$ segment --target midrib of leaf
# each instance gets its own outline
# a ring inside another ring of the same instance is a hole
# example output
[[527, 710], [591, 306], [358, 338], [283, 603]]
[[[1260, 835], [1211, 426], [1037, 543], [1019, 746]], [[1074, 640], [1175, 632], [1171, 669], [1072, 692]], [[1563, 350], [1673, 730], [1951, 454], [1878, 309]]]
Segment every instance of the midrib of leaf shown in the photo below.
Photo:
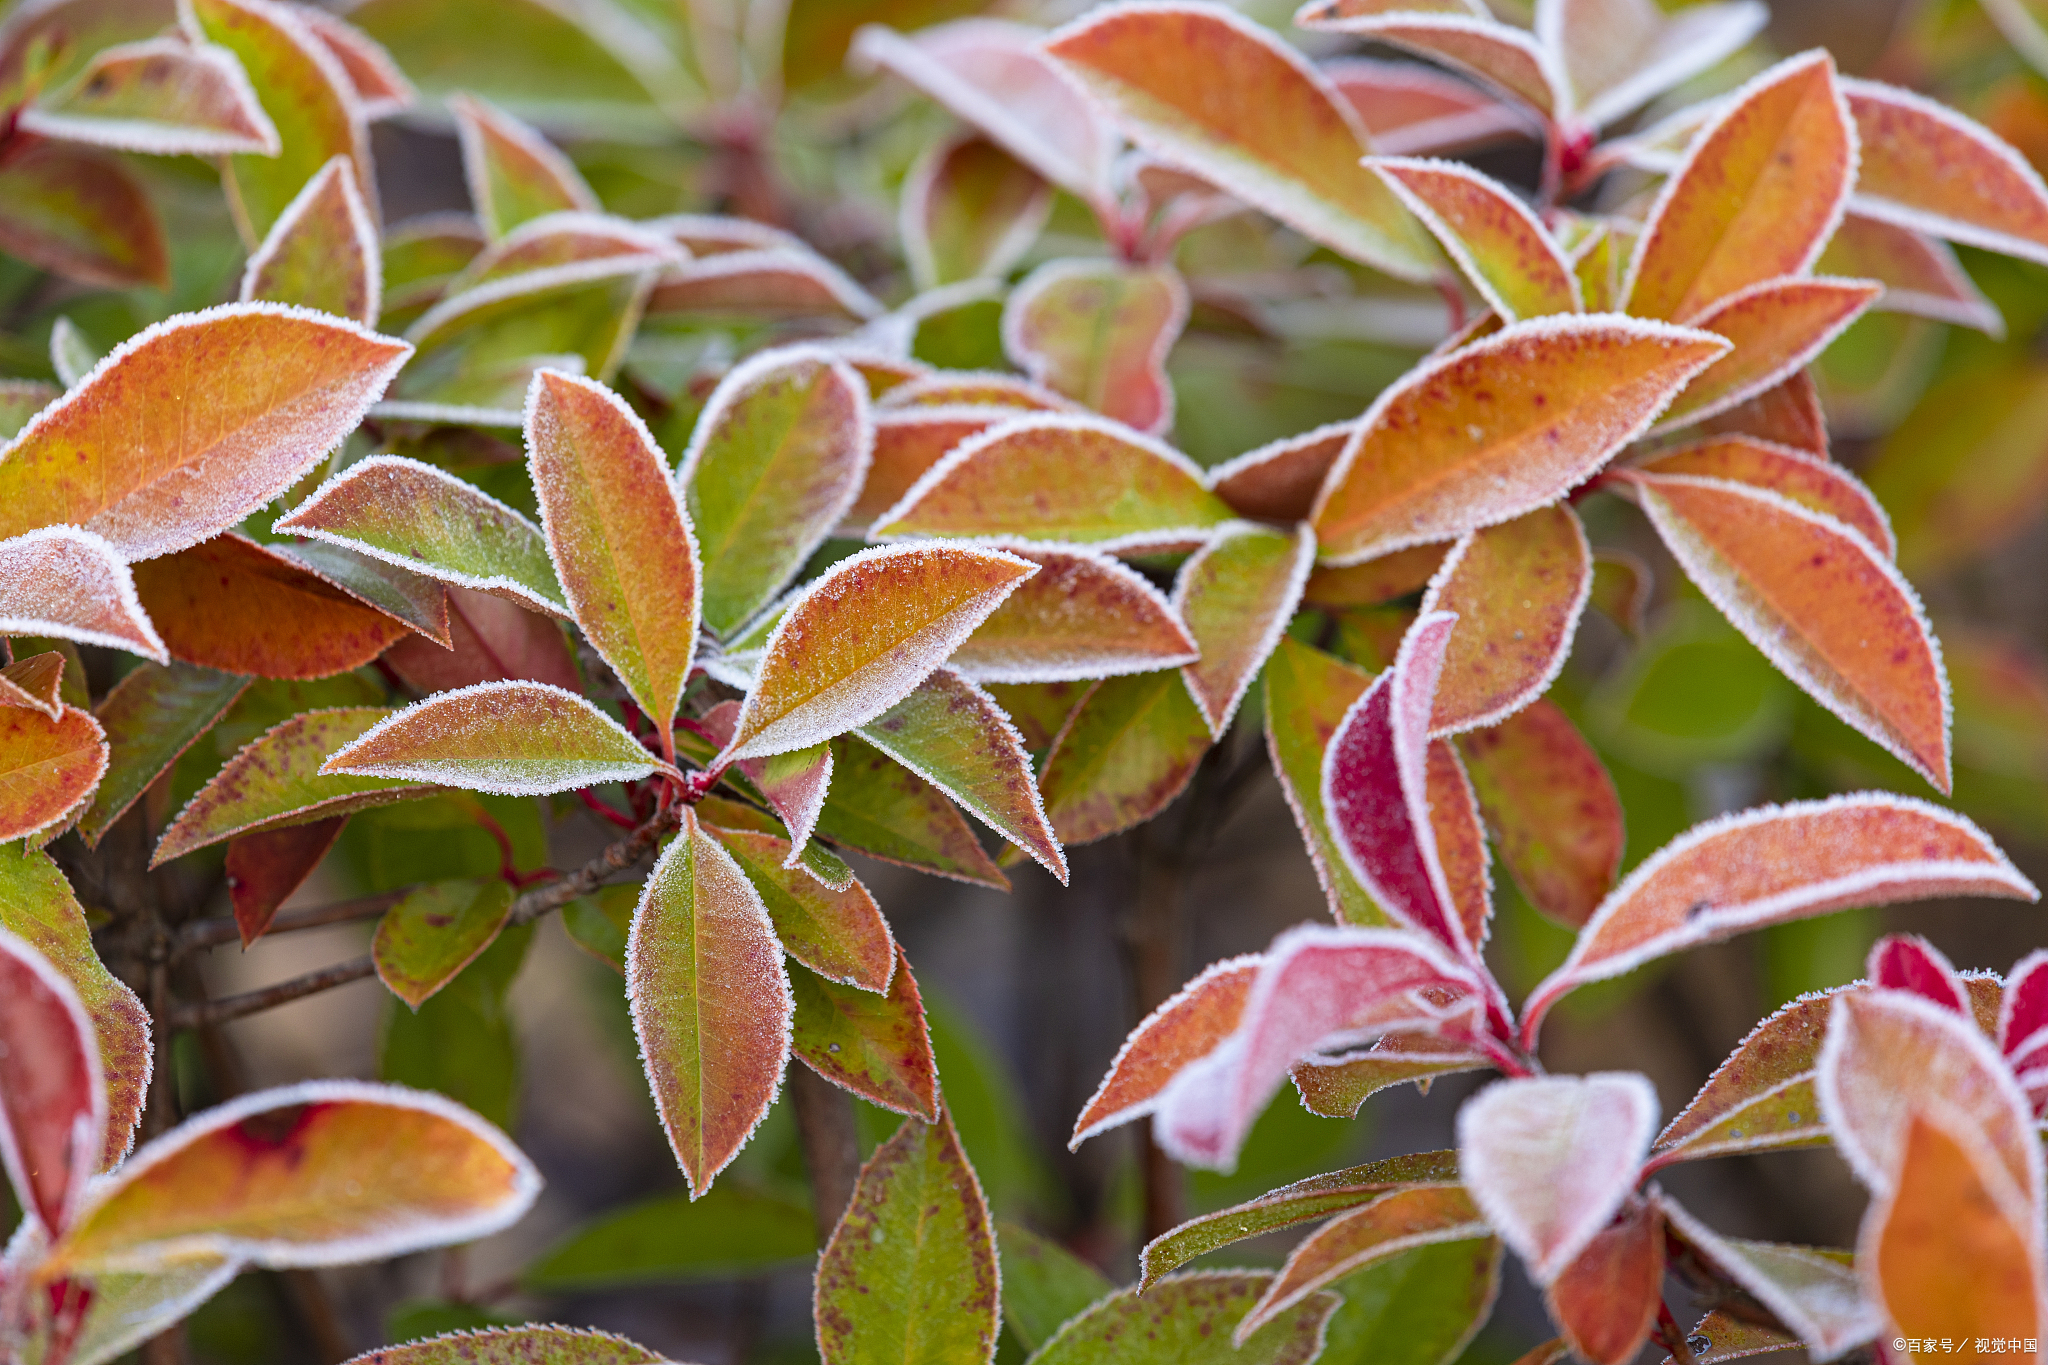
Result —
[[1090, 788], [1094, 787], [1099, 776], [1109, 757], [1132, 732], [1139, 729], [1150, 716], [1163, 698], [1167, 689], [1181, 681], [1176, 669], [1164, 673], [1152, 696], [1133, 711], [1130, 719], [1116, 729], [1109, 741], [1095, 746], [1090, 762], [1080, 769]]
[[80, 752], [88, 746], [82, 745], [74, 745], [69, 748], [46, 756], [5, 768], [0, 768], [0, 781], [4, 781], [45, 768], [51, 767]]
[[771, 724], [785, 720], [829, 691], [844, 686], [870, 669], [881, 659], [915, 643], [919, 637], [938, 629], [960, 610], [963, 604], [989, 590], [985, 588], [954, 596], [944, 607], [924, 619], [923, 623], [892, 638], [869, 654], [864, 661], [835, 676], [828, 677], [809, 691], [795, 695], [783, 708]]

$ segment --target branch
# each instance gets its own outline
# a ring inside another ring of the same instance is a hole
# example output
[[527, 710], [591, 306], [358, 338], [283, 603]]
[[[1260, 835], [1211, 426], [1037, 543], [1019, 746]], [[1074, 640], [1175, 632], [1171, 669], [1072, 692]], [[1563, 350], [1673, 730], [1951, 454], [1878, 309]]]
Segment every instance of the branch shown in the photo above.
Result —
[[[390, 892], [377, 895], [281, 913], [274, 917], [264, 936], [355, 920], [380, 914], [403, 897], [403, 892]], [[220, 917], [189, 922], [177, 931], [172, 952], [173, 958], [238, 940], [241, 932], [233, 918]]]
[[505, 924], [509, 927], [530, 923], [570, 902], [597, 889], [611, 877], [630, 868], [652, 852], [662, 836], [678, 827], [681, 819], [681, 807], [672, 805], [638, 827], [630, 836], [615, 843], [575, 871], [545, 885], [523, 892], [514, 901]]
[[166, 1031], [185, 1030], [223, 1022], [259, 1012], [372, 975], [375, 969], [372, 957], [365, 956], [306, 974], [263, 989], [201, 1003], [184, 1005], [167, 1012], [161, 1021]]

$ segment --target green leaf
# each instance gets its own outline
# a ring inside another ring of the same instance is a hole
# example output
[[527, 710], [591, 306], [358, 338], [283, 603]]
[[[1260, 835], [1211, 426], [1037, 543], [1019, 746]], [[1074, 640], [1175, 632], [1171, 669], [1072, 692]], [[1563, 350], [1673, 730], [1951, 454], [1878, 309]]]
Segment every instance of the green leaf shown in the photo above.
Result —
[[419, 887], [384, 914], [373, 941], [372, 954], [380, 979], [414, 1010], [449, 983], [490, 945], [504, 925], [514, 897], [513, 887], [497, 877], [481, 880], [446, 880]]
[[818, 820], [817, 836], [870, 856], [966, 882], [1008, 890], [1010, 882], [988, 856], [957, 809], [934, 786], [855, 735], [834, 740], [834, 780]]
[[1006, 1220], [998, 1223], [1004, 1321], [1027, 1350], [1036, 1350], [1068, 1321], [1114, 1291], [1114, 1287], [1103, 1273], [1047, 1237], [1043, 1237], [1020, 1225]]
[[607, 1213], [570, 1232], [535, 1260], [521, 1275], [521, 1288], [536, 1294], [573, 1293], [631, 1285], [749, 1277], [808, 1261], [815, 1251], [814, 1221], [808, 1205], [796, 1199], [728, 1184], [693, 1201], [682, 1193], [651, 1198]]
[[1039, 778], [1047, 813], [1061, 840], [1072, 845], [1093, 841], [1144, 822], [1160, 812], [1184, 790], [1212, 741], [1208, 723], [1177, 669], [1110, 678], [1097, 684], [1069, 719], [1045, 761]]
[[1140, 1296], [1135, 1286], [1121, 1291], [1069, 1323], [1031, 1357], [1030, 1365], [1225, 1365], [1310, 1365], [1319, 1355], [1327, 1322], [1340, 1303], [1335, 1293], [1318, 1292], [1253, 1333], [1240, 1349], [1232, 1344], [1231, 1330], [1255, 1303], [1273, 1278], [1267, 1273], [1193, 1272], [1157, 1282]]
[[888, 994], [883, 995], [835, 982], [795, 964], [789, 971], [795, 1005], [791, 1041], [792, 1052], [823, 1077], [880, 1107], [936, 1122], [939, 1110], [938, 1076], [922, 1004], [914, 979], [899, 947]]
[[141, 285], [167, 286], [170, 281], [168, 253], [162, 227], [141, 185], [117, 156], [93, 148], [52, 140], [37, 140], [14, 155], [0, 169], [0, 248], [24, 261], [80, 283], [118, 289]]
[[594, 895], [576, 898], [563, 908], [563, 926], [571, 941], [594, 957], [609, 964], [623, 976], [626, 948], [631, 921], [640, 893], [640, 885], [628, 883], [602, 887]]
[[451, 985], [411, 1012], [394, 998], [389, 1011], [379, 1057], [381, 1079], [445, 1094], [500, 1127], [509, 1130], [516, 1114], [520, 1085], [520, 1051], [517, 1032], [506, 997], [531, 942], [535, 927], [526, 924], [503, 933]]
[[248, 678], [181, 663], [162, 665], [145, 661], [122, 679], [94, 711], [108, 737], [110, 764], [78, 828], [88, 845], [94, 845], [144, 791], [225, 714], [249, 685]]
[[1485, 1322], [1497, 1294], [1501, 1268], [1501, 1247], [1497, 1239], [1486, 1238], [1418, 1247], [1396, 1255], [1334, 1283], [1330, 1288], [1344, 1303], [1329, 1320], [1324, 1351], [1317, 1365], [1436, 1365], [1456, 1359]]
[[523, 1325], [473, 1333], [465, 1331], [379, 1350], [355, 1358], [347, 1365], [529, 1365], [540, 1360], [552, 1365], [664, 1365], [662, 1357], [623, 1338], [606, 1333], [555, 1326]]
[[897, 967], [893, 936], [873, 897], [849, 872], [847, 885], [837, 891], [822, 882], [807, 866], [787, 867], [790, 841], [763, 830], [721, 828], [711, 822], [724, 816], [726, 803], [720, 801], [718, 810], [698, 809], [708, 831], [729, 851], [761, 896], [784, 951], [822, 977], [873, 993], [885, 992]]

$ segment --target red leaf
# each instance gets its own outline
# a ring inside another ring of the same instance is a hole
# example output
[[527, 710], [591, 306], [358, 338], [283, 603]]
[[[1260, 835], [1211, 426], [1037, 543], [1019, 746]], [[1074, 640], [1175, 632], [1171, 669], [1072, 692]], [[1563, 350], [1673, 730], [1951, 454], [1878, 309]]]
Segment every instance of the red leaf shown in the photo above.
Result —
[[1728, 410], [1779, 385], [1810, 362], [1882, 294], [1881, 286], [1868, 281], [1797, 278], [1761, 281], [1721, 298], [1690, 318], [1692, 325], [1730, 340], [1735, 349], [1700, 373], [1672, 403], [1657, 429], [1664, 431]]
[[1473, 786], [1456, 749], [1450, 740], [1439, 739], [1430, 741], [1426, 786], [1430, 823], [1438, 859], [1443, 868], [1453, 910], [1467, 941], [1477, 949], [1483, 948], [1489, 933], [1492, 910], [1492, 884], [1486, 835]]
[[231, 840], [227, 851], [225, 875], [236, 922], [244, 949], [265, 933], [279, 907], [310, 876], [338, 838], [347, 822], [346, 815], [306, 824], [261, 831]]
[[880, 1107], [937, 1122], [940, 1103], [937, 1072], [922, 1002], [908, 963], [899, 946], [886, 996], [833, 982], [799, 968], [790, 974], [794, 1006], [791, 1047], [794, 1056], [825, 1078]]
[[2021, 960], [2007, 976], [1999, 1015], [1997, 1037], [2000, 1048], [2024, 1083], [2027, 1070], [2047, 1060], [2040, 1054], [2048, 1045], [2048, 1037], [2042, 1033], [2048, 1029], [2048, 950], [2037, 950]]
[[1779, 385], [1732, 408], [1702, 420], [1692, 433], [1701, 436], [1737, 435], [1795, 448], [1825, 459], [1830, 454], [1825, 416], [1812, 378], [1804, 371], [1793, 375]]
[[95, 533], [70, 526], [52, 526], [0, 541], [0, 634], [56, 637], [131, 651], [165, 664], [170, 660], [162, 641], [139, 602], [132, 575], [119, 550]]
[[1266, 668], [1264, 729], [1274, 772], [1296, 822], [1333, 917], [1339, 922], [1379, 926], [1392, 922], [1354, 877], [1338, 848], [1323, 803], [1321, 777], [1329, 742], [1354, 702], [1371, 684], [1371, 674], [1284, 635]]
[[1014, 683], [1083, 680], [1163, 669], [1192, 662], [1199, 654], [1198, 646], [1170, 602], [1145, 577], [1104, 554], [1017, 544], [1008, 551], [1040, 566], [1039, 573], [1024, 581], [952, 654], [950, 664], [976, 681]]
[[1601, 1365], [1628, 1365], [1647, 1340], [1662, 1302], [1665, 1253], [1662, 1218], [1655, 1202], [1640, 1201], [1592, 1239], [1549, 1285], [1546, 1295], [1548, 1311], [1580, 1358]]
[[1771, 490], [1800, 505], [1832, 517], [1861, 533], [1872, 545], [1891, 557], [1896, 547], [1888, 516], [1867, 487], [1841, 466], [1807, 452], [1744, 436], [1706, 441], [1652, 457], [1638, 467], [1653, 473], [1688, 474], [1736, 482]]
[[1865, 977], [1876, 987], [1910, 992], [1966, 1017], [1972, 1013], [1968, 994], [1949, 960], [1924, 939], [1916, 935], [1893, 934], [1880, 939], [1870, 950]]
[[1243, 955], [1211, 964], [1147, 1016], [1127, 1037], [1098, 1087], [1077, 1118], [1068, 1149], [1073, 1150], [1089, 1138], [1155, 1111], [1160, 1094], [1180, 1071], [1209, 1053], [1237, 1029], [1252, 983], [1263, 960], [1259, 955]]
[[1011, 291], [1002, 315], [1003, 349], [1034, 380], [1092, 410], [1150, 435], [1164, 432], [1173, 424], [1174, 392], [1165, 370], [1166, 358], [1186, 323], [1189, 306], [1187, 290], [1178, 272], [1169, 267], [1133, 268], [1106, 262], [1060, 260], [1039, 266]]
[[117, 156], [79, 145], [23, 135], [12, 140], [6, 164], [0, 167], [0, 249], [33, 265], [79, 283], [117, 289], [141, 285], [169, 287], [169, 256], [161, 225], [142, 186]]
[[1072, 846], [1102, 838], [1150, 820], [1182, 793], [1212, 741], [1206, 718], [1176, 670], [1117, 676], [1095, 683], [1067, 718], [1038, 772], [1047, 816], [1061, 842]]
[[445, 589], [452, 646], [448, 649], [416, 636], [402, 639], [385, 652], [383, 659], [408, 684], [423, 693], [450, 691], [482, 683], [519, 680], [544, 683], [574, 691], [582, 685], [561, 626], [551, 617], [525, 609], [504, 597], [453, 585]]
[[772, 823], [748, 809], [711, 798], [698, 807], [705, 829], [731, 853], [761, 896], [784, 952], [824, 978], [874, 993], [885, 993], [897, 966], [896, 946], [887, 922], [868, 890], [852, 877], [838, 890], [822, 883], [808, 865], [791, 868], [792, 844], [773, 830], [719, 827], [710, 821], [755, 818]]
[[67, 1230], [100, 1158], [108, 1116], [108, 1100], [91, 1021], [72, 986], [40, 953], [14, 934], [0, 930], [0, 1151], [18, 1199], [52, 1238]]

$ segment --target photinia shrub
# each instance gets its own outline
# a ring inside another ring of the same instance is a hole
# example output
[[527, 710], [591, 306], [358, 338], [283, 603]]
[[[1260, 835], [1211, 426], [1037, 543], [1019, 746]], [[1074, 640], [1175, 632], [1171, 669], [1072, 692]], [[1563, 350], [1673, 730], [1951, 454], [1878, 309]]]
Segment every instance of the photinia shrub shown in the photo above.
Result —
[[[1946, 573], [2025, 532], [2048, 501], [2038, 338], [2048, 301], [2048, 100], [2019, 64], [2048, 57], [2048, 34], [2020, 0], [1905, 22], [1880, 68], [1987, 113], [1771, 47], [1755, 0], [1310, 0], [1287, 22], [1205, 0], [986, 6], [968, 0], [556, 5], [538, 0], [14, 0], [0, 32], [0, 680], [0, 1139], [17, 1219], [0, 1268], [0, 1361], [189, 1360], [181, 1322], [245, 1272], [306, 1270], [469, 1244], [522, 1218], [542, 1179], [514, 1144], [508, 989], [542, 920], [606, 963], [685, 1194], [605, 1215], [484, 1289], [445, 1251], [442, 1301], [362, 1362], [659, 1362], [658, 1353], [586, 1328], [519, 1322], [578, 1289], [808, 1265], [814, 1350], [826, 1364], [1455, 1361], [1519, 1274], [1556, 1332], [1525, 1360], [1925, 1359], [1963, 1349], [2038, 1357], [2048, 1329], [2048, 955], [1966, 972], [1920, 935], [1882, 937], [1859, 980], [1796, 996], [1752, 1030], [1670, 1120], [1646, 1075], [1545, 1069], [1544, 1021], [1577, 991], [1751, 931], [1899, 901], [2039, 897], [1985, 825], [2030, 853], [2048, 840], [2048, 674], [1996, 618], [1936, 635], [1922, 597], [1967, 616]], [[1141, 911], [1125, 945], [1137, 1022], [1071, 1126], [1074, 1147], [1136, 1122], [1133, 1211], [1110, 1241], [1000, 1224], [940, 1068], [939, 1017], [870, 882], [899, 867], [987, 889], [1097, 875], [1069, 849], [1113, 838], [1136, 852]], [[1232, 1172], [1275, 1098], [1337, 1123], [1383, 1089], [1469, 1072], [1452, 1145], [1328, 1172], [1187, 1217], [1173, 1164]], [[1187, 971], [1177, 916], [1190, 854], [1270, 772], [1325, 898], [1260, 950]], [[1831, 1145], [1870, 1198], [1853, 1248], [1737, 1238], [1657, 1179], [1694, 1161]], [[372, 976], [395, 998], [377, 1080], [317, 1080], [244, 1092], [223, 1025]], [[209, 995], [199, 955], [323, 925], [375, 920], [368, 951], [251, 991]], [[1732, 762], [1759, 780], [1645, 843], [1654, 794]], [[787, 1090], [806, 1196], [734, 1171]], [[436, 147], [460, 164], [467, 211], [386, 221]], [[1684, 647], [1759, 664], [1757, 715], [1711, 678], [1687, 694]], [[1495, 914], [1562, 926], [1548, 961]]]

